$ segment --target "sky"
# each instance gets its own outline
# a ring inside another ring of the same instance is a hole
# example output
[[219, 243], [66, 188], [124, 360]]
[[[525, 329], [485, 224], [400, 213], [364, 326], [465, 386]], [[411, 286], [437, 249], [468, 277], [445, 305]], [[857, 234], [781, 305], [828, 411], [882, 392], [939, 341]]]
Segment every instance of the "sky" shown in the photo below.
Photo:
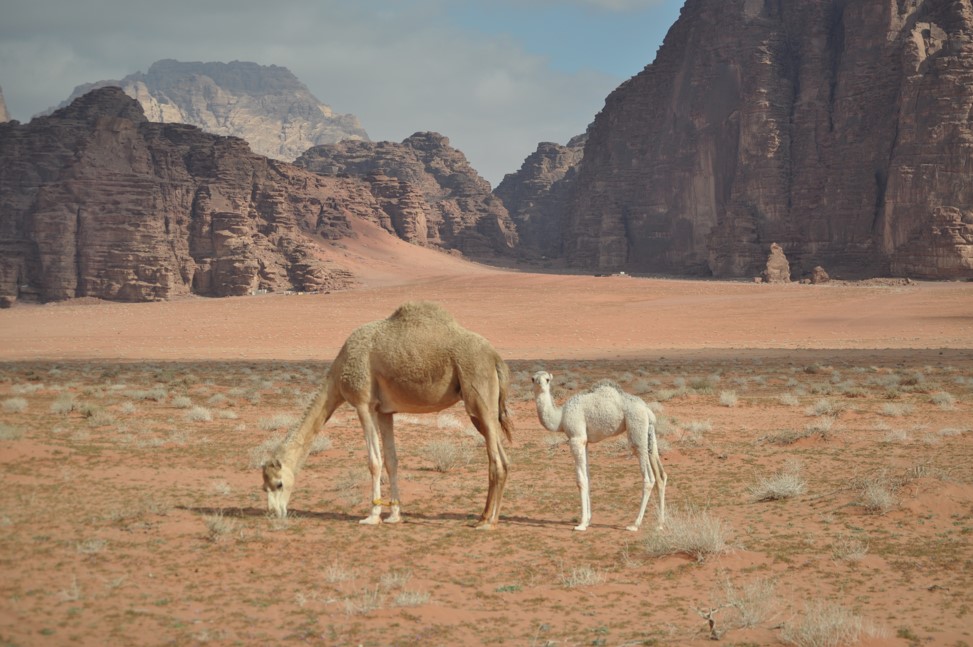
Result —
[[437, 131], [445, 136], [495, 188], [505, 173], [515, 172], [541, 141], [564, 143], [585, 130], [613, 89], [652, 62], [665, 35], [678, 16], [682, 0], [276, 0], [0, 0], [0, 85], [11, 117], [23, 122], [66, 99], [77, 85], [146, 71], [158, 59], [229, 62], [235, 60], [288, 67], [318, 99], [338, 112], [355, 114], [372, 140], [400, 141], [418, 131]]

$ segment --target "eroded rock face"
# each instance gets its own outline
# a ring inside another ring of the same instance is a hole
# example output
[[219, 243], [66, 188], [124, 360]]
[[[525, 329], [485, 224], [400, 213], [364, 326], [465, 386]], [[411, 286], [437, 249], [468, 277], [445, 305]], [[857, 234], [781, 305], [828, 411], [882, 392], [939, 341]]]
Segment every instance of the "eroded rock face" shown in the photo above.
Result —
[[570, 264], [591, 269], [727, 276], [757, 275], [763, 267], [768, 242], [780, 241], [802, 276], [819, 264], [848, 278], [891, 274], [935, 278], [973, 277], [973, 119], [973, 9], [967, 0], [882, 0], [867, 3], [826, 0], [775, 3], [758, 0], [688, 0], [653, 63], [614, 91], [592, 124], [564, 225], [564, 255]]
[[410, 242], [456, 250], [472, 257], [485, 258], [511, 254], [518, 241], [516, 229], [500, 199], [492, 195], [490, 185], [469, 164], [462, 152], [451, 147], [447, 138], [437, 133], [422, 132], [412, 135], [401, 143], [350, 141], [309, 149], [294, 163], [316, 173], [332, 177], [350, 176], [369, 181], [376, 198], [389, 216], [393, 232]]
[[350, 139], [368, 140], [368, 136], [355, 115], [335, 113], [328, 105], [321, 102], [286, 68], [274, 65], [266, 66], [248, 62], [186, 62], [163, 60], [153, 64], [146, 73], [139, 72], [118, 80], [105, 80], [79, 86], [61, 108], [94, 89], [110, 86], [120, 87], [141, 104], [148, 121], [191, 124], [213, 134], [239, 137], [247, 141], [256, 154], [291, 162], [310, 147]]
[[517, 172], [506, 175], [494, 192], [503, 202], [517, 228], [519, 237], [518, 256], [528, 259], [561, 257], [562, 253], [562, 218], [567, 206], [577, 168], [582, 159], [586, 137], [583, 135], [572, 139], [566, 146], [548, 142], [539, 144], [535, 152], [528, 156]]
[[357, 180], [321, 177], [294, 166], [255, 155], [243, 140], [206, 134], [192, 125], [149, 123], [138, 104], [117, 88], [102, 88], [80, 98], [66, 108], [22, 126], [14, 122], [0, 125], [0, 295], [54, 300], [85, 296], [128, 301], [158, 300], [191, 293], [212, 296], [242, 295], [257, 290], [319, 290], [344, 288], [353, 280], [348, 272], [318, 259], [314, 237], [335, 238], [350, 234], [350, 218], [361, 217], [378, 222], [384, 214], [367, 186]]

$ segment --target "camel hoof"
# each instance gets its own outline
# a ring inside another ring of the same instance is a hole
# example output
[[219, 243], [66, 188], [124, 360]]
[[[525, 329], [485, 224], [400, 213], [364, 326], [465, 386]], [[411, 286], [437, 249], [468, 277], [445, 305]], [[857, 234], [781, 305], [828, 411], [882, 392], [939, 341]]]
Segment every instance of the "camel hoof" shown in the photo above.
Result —
[[394, 514], [387, 517], [383, 522], [389, 524], [394, 524], [401, 523], [402, 520], [400, 515]]
[[588, 526], [586, 525], [579, 525], [573, 528], [575, 529], [573, 530], [581, 532], [586, 531]]
[[364, 525], [378, 525], [382, 523], [381, 517], [373, 515], [359, 521], [359, 524]]
[[487, 531], [494, 530], [497, 525], [489, 522], [481, 520], [474, 524], [474, 529], [479, 530], [483, 530]]
[[634, 532], [636, 532], [639, 530], [639, 526], [635, 525], [631, 525], [626, 527], [626, 530]]

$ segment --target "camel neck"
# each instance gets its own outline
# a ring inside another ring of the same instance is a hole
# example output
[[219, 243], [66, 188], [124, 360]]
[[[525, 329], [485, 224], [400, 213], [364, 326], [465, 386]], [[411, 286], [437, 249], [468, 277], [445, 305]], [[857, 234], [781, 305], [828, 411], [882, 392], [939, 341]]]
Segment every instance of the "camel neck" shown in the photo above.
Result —
[[541, 423], [548, 431], [555, 432], [559, 430], [561, 421], [561, 409], [556, 406], [549, 391], [540, 392], [536, 397], [536, 406], [539, 419]]

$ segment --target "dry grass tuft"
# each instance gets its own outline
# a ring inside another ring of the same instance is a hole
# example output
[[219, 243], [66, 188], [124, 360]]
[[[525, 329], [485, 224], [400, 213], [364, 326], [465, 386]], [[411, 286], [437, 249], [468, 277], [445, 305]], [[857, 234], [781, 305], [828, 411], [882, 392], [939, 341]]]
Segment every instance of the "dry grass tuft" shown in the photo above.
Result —
[[729, 553], [734, 548], [730, 541], [731, 528], [726, 523], [710, 515], [708, 511], [692, 508], [685, 510], [674, 508], [667, 515], [665, 528], [647, 539], [645, 546], [648, 553], [652, 556], [659, 556], [677, 554], [685, 554], [701, 562], [711, 556]]
[[756, 502], [781, 500], [801, 496], [806, 490], [806, 483], [801, 476], [799, 467], [793, 466], [788, 466], [768, 477], [762, 479], [749, 488], [751, 501]]
[[846, 606], [835, 603], [817, 601], [807, 604], [803, 616], [798, 620], [783, 624], [781, 636], [784, 642], [799, 647], [840, 647], [844, 645], [851, 645], [858, 642], [864, 632], [864, 624], [862, 618], [848, 610]]
[[596, 569], [588, 565], [582, 565], [571, 569], [570, 573], [561, 573], [561, 584], [567, 588], [574, 588], [584, 586], [590, 586], [603, 583], [605, 579], [604, 575]]

